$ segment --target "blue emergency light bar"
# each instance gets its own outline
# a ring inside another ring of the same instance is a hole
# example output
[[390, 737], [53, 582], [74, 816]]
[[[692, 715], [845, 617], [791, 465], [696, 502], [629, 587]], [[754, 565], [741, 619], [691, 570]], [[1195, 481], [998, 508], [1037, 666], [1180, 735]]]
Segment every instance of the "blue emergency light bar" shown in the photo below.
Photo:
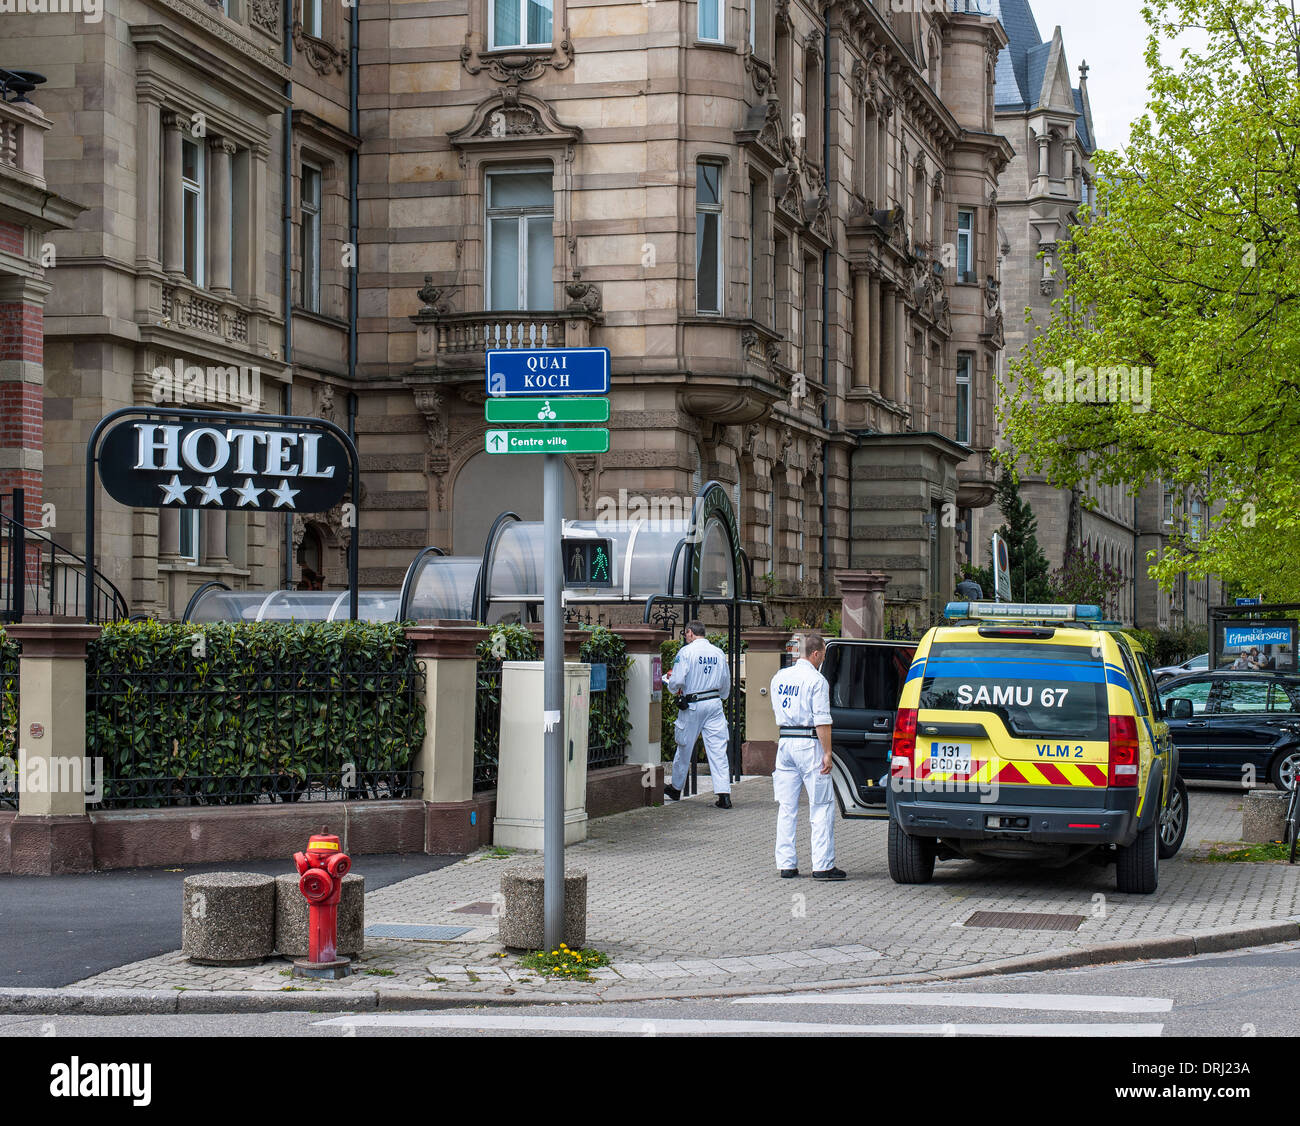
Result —
[[949, 602], [945, 609], [945, 617], [951, 619], [1039, 621], [1049, 620], [1060, 621], [1093, 621], [1100, 623], [1102, 617], [1101, 608], [1095, 605], [998, 603], [992, 602]]

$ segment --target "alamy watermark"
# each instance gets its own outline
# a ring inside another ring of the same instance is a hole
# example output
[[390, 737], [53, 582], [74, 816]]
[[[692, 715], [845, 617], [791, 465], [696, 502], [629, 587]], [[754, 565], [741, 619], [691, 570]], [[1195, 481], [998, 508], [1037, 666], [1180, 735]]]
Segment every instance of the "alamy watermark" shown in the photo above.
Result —
[[1123, 403], [1130, 405], [1135, 413], [1143, 414], [1150, 410], [1152, 401], [1152, 368], [1127, 365], [1114, 365], [1095, 368], [1084, 366], [1078, 368], [1072, 360], [1067, 362], [1064, 369], [1053, 366], [1044, 369], [1044, 399], [1050, 403], [1082, 403], [1112, 405]]
[[104, 784], [104, 761], [102, 757], [29, 755], [25, 748], [18, 748], [16, 759], [7, 757], [0, 758], [0, 793], [23, 794], [82, 793], [88, 804], [97, 804], [103, 800]]
[[0, 15], [60, 15], [73, 14], [82, 16], [86, 23], [99, 23], [103, 17], [103, 9], [102, 0], [0, 0]]
[[155, 403], [210, 403], [244, 407], [256, 411], [262, 406], [260, 369], [256, 366], [231, 365], [202, 367], [185, 363], [181, 358], [176, 358], [172, 363], [155, 366], [151, 374], [152, 385], [151, 396]]

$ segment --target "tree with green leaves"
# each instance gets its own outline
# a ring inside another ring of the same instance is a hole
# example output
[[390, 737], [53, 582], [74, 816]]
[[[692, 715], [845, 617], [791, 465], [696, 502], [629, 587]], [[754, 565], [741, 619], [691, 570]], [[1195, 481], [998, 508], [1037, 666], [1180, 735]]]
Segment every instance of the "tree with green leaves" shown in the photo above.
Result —
[[[1006, 541], [1014, 598], [1028, 602], [1048, 602], [1053, 600], [1048, 562], [1036, 540], [1037, 520], [1029, 504], [1021, 499], [1015, 478], [1004, 468], [996, 488], [997, 503], [1005, 522], [997, 532]], [[963, 566], [963, 577], [978, 582], [986, 598], [993, 599], [996, 593], [991, 559], [987, 567]], [[985, 543], [977, 550], [976, 557], [985, 552], [991, 553], [991, 546]]]
[[[1001, 415], [1012, 450], [1055, 485], [1163, 483], [1199, 494], [1214, 519], [1198, 535], [1178, 538], [1150, 570], [1167, 590], [1184, 571], [1195, 580], [1213, 573], [1275, 601], [1294, 597], [1300, 585], [1300, 132], [1300, 25], [1292, 0], [1147, 0], [1149, 101], [1123, 152], [1096, 152], [1097, 204], [1059, 255], [1068, 286], [1051, 319], [1007, 373]], [[1160, 56], [1160, 44], [1195, 28], [1197, 44], [1166, 63]]]

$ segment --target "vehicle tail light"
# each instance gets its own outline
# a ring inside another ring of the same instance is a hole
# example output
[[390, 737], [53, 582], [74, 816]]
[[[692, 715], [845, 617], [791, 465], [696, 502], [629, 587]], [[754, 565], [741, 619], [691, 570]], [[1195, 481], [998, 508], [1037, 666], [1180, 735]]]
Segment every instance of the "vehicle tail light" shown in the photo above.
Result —
[[901, 708], [897, 710], [893, 739], [890, 772], [893, 779], [911, 779], [913, 775], [913, 765], [916, 743], [917, 708]]
[[1112, 787], [1137, 787], [1140, 758], [1138, 734], [1135, 717], [1121, 715], [1109, 717], [1109, 758], [1108, 785]]

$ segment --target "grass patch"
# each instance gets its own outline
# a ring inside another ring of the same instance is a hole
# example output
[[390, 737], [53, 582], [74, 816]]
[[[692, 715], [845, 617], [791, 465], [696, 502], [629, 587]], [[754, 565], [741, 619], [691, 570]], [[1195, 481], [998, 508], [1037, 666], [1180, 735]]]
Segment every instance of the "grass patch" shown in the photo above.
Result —
[[608, 965], [610, 959], [604, 954], [594, 949], [572, 950], [563, 944], [555, 951], [534, 951], [522, 957], [519, 962], [520, 967], [538, 970], [542, 975], [553, 980], [570, 980], [593, 981], [590, 970]]
[[391, 969], [385, 969], [374, 968], [363, 971], [367, 974], [388, 977], [395, 976], [396, 971]]
[[449, 980], [444, 977], [438, 976], [426, 976], [426, 982], [435, 983], [445, 983]]
[[472, 971], [467, 970], [467, 974], [468, 980], [472, 983], [476, 983], [481, 980], [477, 974]]
[[1216, 845], [1205, 857], [1201, 858], [1202, 862], [1243, 862], [1286, 863], [1289, 859], [1289, 846], [1282, 842], [1267, 842], [1251, 844], [1233, 849], [1223, 849]]
[[489, 857], [498, 859], [507, 858], [513, 855], [516, 851], [514, 848], [502, 846], [494, 846], [485, 854]]

